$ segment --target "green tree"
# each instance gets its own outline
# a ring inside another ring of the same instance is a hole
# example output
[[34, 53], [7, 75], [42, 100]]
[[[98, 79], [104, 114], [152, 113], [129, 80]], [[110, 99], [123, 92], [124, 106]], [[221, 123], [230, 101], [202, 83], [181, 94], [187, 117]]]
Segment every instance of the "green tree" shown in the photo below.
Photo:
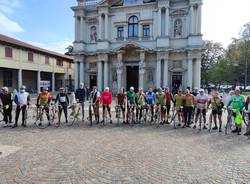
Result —
[[209, 82], [213, 82], [214, 77], [211, 77], [211, 71], [217, 63], [220, 60], [225, 58], [225, 54], [226, 52], [225, 50], [220, 43], [215, 43], [211, 41], [205, 41], [204, 48], [201, 58], [201, 76], [202, 84], [208, 85]]

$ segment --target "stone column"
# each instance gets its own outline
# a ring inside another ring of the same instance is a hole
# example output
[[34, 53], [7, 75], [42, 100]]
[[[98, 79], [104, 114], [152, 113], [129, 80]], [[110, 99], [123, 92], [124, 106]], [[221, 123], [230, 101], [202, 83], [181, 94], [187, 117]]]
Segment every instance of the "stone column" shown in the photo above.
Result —
[[100, 13], [99, 18], [99, 28], [98, 39], [101, 40], [102, 40], [102, 33], [103, 32], [102, 28], [103, 30], [102, 25], [102, 16]]
[[108, 62], [106, 59], [104, 62], [104, 88], [108, 87]]
[[122, 86], [122, 69], [121, 68], [117, 68], [117, 78], [118, 86], [118, 90], [120, 90]]
[[73, 17], [75, 18], [75, 41], [78, 41], [78, 31], [79, 33], [78, 28], [78, 17], [77, 16]]
[[97, 62], [97, 87], [99, 91], [101, 91], [103, 87], [101, 86], [103, 86], [102, 83], [103, 79], [102, 74], [102, 62], [103, 61], [99, 60]]
[[194, 33], [194, 9], [193, 4], [191, 4], [190, 11], [190, 34], [193, 35]]
[[187, 63], [188, 68], [187, 73], [187, 86], [189, 86], [192, 91], [193, 83], [193, 58], [189, 57]]
[[78, 62], [75, 62], [74, 65], [74, 89], [76, 90], [77, 89], [79, 84], [78, 79]]
[[40, 91], [40, 86], [41, 76], [41, 72], [39, 71], [37, 71], [37, 93], [41, 92]]
[[168, 66], [169, 68], [168, 63], [169, 63], [168, 58], [168, 53], [166, 53], [166, 56], [164, 60], [164, 67], [163, 82], [163, 86], [165, 87], [169, 85], [168, 83], [169, 81], [169, 75]]
[[161, 8], [159, 8], [158, 11], [158, 37], [161, 37]]
[[165, 36], [169, 36], [169, 24], [170, 26], [169, 22], [170, 18], [169, 20], [169, 8], [167, 5], [166, 10], [166, 14], [165, 27]]
[[156, 69], [156, 87], [159, 88], [161, 87], [161, 59], [157, 58]]
[[202, 14], [202, 6], [203, 5], [199, 4], [198, 8], [197, 12], [198, 10], [197, 14], [198, 18], [197, 16], [197, 34], [201, 34], [201, 28], [202, 24], [201, 26]]
[[122, 86], [122, 77], [123, 69], [122, 71], [123, 63], [122, 64], [123, 56], [123, 52], [118, 52], [117, 55], [117, 62], [118, 60], [117, 65], [117, 77], [118, 89], [119, 91]]
[[109, 19], [108, 21], [109, 17], [108, 14], [105, 14], [105, 40], [108, 40], [108, 25]]
[[18, 72], [18, 91], [23, 84], [22, 79], [22, 69], [19, 69]]
[[80, 32], [79, 30], [80, 36], [80, 41], [83, 41], [84, 39], [84, 33], [83, 35], [84, 31], [84, 21], [83, 17], [80, 17], [80, 30], [79, 28]]
[[52, 72], [52, 93], [56, 92], [55, 91], [55, 74], [56, 73]]
[[84, 62], [80, 62], [80, 73], [79, 71], [80, 75], [80, 81], [78, 82], [82, 83], [86, 82], [84, 81], [84, 77], [85, 73], [84, 72]]
[[195, 68], [194, 75], [195, 73], [194, 83], [194, 87], [197, 87], [199, 89], [201, 85], [201, 58], [197, 58], [195, 62]]
[[145, 67], [145, 51], [140, 51], [140, 59], [139, 74], [139, 87], [143, 89], [144, 91], [144, 81]]

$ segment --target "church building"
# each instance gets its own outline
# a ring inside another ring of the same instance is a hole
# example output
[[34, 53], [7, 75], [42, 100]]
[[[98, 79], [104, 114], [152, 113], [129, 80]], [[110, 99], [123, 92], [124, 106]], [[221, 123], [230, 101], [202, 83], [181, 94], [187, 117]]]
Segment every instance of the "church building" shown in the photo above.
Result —
[[199, 88], [201, 79], [201, 54], [203, 47], [203, 43], [201, 31], [202, 0], [77, 0], [77, 5], [73, 7], [75, 24], [75, 39], [73, 49], [75, 72], [74, 74], [75, 88], [78, 88], [80, 81], [91, 87], [96, 85], [100, 91], [108, 86], [115, 93], [123, 86], [126, 90], [132, 85], [135, 89], [142, 88], [145, 90], [149, 87], [153, 87], [157, 88], [162, 87], [177, 87], [185, 89], [187, 87], [193, 88], [195, 87]]

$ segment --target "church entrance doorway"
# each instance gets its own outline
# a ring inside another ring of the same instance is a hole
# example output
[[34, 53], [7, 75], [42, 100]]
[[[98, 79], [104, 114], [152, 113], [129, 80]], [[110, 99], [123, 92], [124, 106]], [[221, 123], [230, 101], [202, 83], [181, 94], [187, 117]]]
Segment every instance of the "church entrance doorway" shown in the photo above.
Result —
[[127, 81], [126, 79], [127, 83], [127, 89], [128, 91], [130, 87], [133, 86], [136, 92], [138, 90], [138, 86], [139, 70], [139, 66], [127, 66], [127, 73], [126, 71]]
[[97, 79], [96, 75], [92, 75], [88, 76], [90, 77], [89, 81], [90, 79], [90, 87], [89, 85], [91, 91], [93, 87], [97, 85]]
[[172, 78], [172, 88], [175, 93], [177, 93], [178, 89], [180, 89], [182, 84], [182, 73], [173, 73]]

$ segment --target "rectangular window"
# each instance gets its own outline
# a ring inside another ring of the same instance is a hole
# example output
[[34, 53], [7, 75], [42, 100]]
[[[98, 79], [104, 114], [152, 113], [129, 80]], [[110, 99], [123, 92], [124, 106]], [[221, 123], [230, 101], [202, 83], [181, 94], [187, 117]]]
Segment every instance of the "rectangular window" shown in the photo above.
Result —
[[3, 71], [3, 86], [10, 87], [12, 87], [12, 71]]
[[150, 35], [150, 26], [148, 25], [143, 25], [143, 37], [149, 37]]
[[63, 66], [63, 61], [61, 59], [57, 59], [56, 63], [58, 67], [59, 66]]
[[8, 47], [5, 47], [5, 57], [13, 58], [12, 57], [12, 48]]
[[28, 52], [28, 61], [32, 61], [33, 63], [34, 58], [33, 57], [33, 53], [32, 52]]
[[118, 27], [117, 30], [117, 38], [124, 38], [124, 28], [122, 27]]
[[50, 64], [49, 59], [49, 57], [47, 56], [45, 56], [45, 64], [49, 65]]

